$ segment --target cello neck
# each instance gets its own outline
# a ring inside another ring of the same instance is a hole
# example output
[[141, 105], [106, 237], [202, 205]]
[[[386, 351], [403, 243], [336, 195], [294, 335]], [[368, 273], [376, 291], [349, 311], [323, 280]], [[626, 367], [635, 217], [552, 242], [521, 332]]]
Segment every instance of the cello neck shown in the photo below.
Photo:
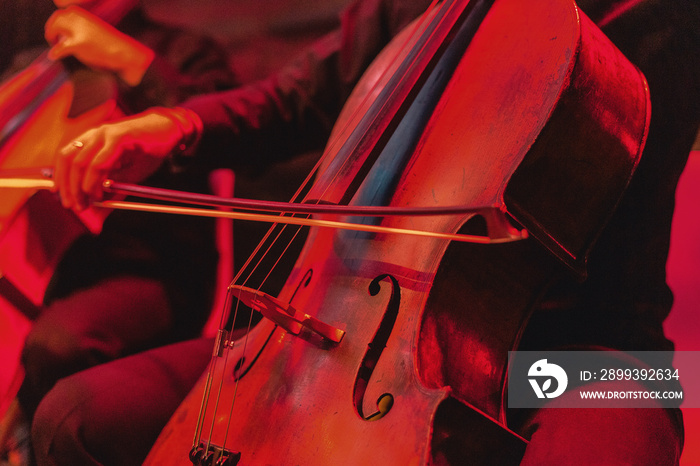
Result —
[[[426, 26], [411, 34], [415, 38], [407, 38], [408, 45], [399, 43], [395, 55], [389, 53], [387, 62], [397, 60], [398, 65], [393, 69], [389, 63], [384, 64], [391, 73], [390, 79], [381, 84], [382, 90], [368, 105], [356, 113], [363, 115], [355, 124], [345, 125], [329, 143], [329, 147], [337, 146], [336, 150], [327, 151], [324, 155], [333, 159], [319, 176], [309, 194], [310, 198], [326, 198], [338, 203], [348, 203], [365, 175], [377, 158], [387, 140], [385, 135], [393, 131], [405, 116], [409, 108], [466, 18], [470, 18], [474, 30], [494, 0], [445, 0], [437, 5], [433, 15], [428, 18]], [[336, 174], [344, 171], [344, 181], [340, 182]], [[353, 173], [342, 167], [355, 166]]]

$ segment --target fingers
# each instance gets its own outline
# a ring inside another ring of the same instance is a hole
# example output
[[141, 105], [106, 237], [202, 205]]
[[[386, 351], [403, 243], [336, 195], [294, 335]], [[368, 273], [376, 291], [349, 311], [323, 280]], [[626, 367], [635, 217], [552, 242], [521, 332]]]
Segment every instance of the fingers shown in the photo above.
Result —
[[60, 40], [48, 50], [48, 58], [52, 60], [56, 61], [71, 55], [70, 48], [70, 42], [66, 40]]
[[82, 182], [80, 185], [80, 195], [85, 196], [94, 201], [100, 201], [104, 198], [103, 182], [109, 177], [112, 172], [120, 167], [120, 160], [123, 155], [123, 146], [114, 147], [109, 144], [105, 144], [96, 152], [87, 168], [82, 174]]
[[57, 60], [68, 55], [65, 49], [66, 43], [70, 43], [70, 39], [74, 37], [74, 29], [76, 21], [73, 6], [71, 8], [54, 12], [49, 18], [45, 24], [44, 31], [44, 35], [47, 42], [52, 46], [49, 52], [49, 59]]
[[122, 33], [104, 21], [79, 7], [72, 6], [54, 13], [45, 24], [45, 38], [52, 46], [48, 52], [49, 59], [56, 60], [69, 56], [73, 56], [91, 68], [115, 72], [129, 85], [137, 85], [150, 65], [155, 55], [151, 49], [132, 38]]
[[77, 204], [72, 196], [69, 188], [71, 167], [74, 159], [78, 152], [82, 147], [77, 144], [83, 144], [76, 140], [59, 151], [54, 170], [54, 180], [55, 186], [59, 193], [62, 205], [66, 208], [71, 208]]
[[[137, 115], [107, 123], [86, 132], [59, 151], [54, 172], [54, 181], [64, 207], [80, 210], [88, 206], [90, 200], [101, 200], [104, 194], [102, 184], [106, 178], [118, 175], [121, 181], [130, 182], [142, 182], [162, 166], [167, 156], [182, 139], [185, 132], [195, 132], [190, 122], [173, 109], [153, 109]], [[177, 123], [176, 118], [182, 118], [182, 122]]]
[[52, 46], [49, 52], [49, 58], [56, 60], [71, 55], [78, 57], [80, 49], [85, 48], [89, 55], [90, 47], [102, 40], [106, 43], [110, 42], [100, 31], [102, 24], [99, 19], [80, 7], [70, 6], [64, 9], [54, 12], [45, 23], [44, 34], [46, 41]]
[[72, 208], [78, 210], [82, 210], [87, 204], [87, 200], [85, 195], [79, 191], [80, 184], [77, 180], [82, 180], [82, 174], [85, 170], [85, 154], [90, 153], [90, 148], [85, 146], [81, 141], [77, 140], [66, 146], [61, 150], [57, 159], [54, 175], [54, 181], [59, 192], [62, 205], [66, 208]]
[[60, 34], [65, 33], [65, 30], [61, 31], [60, 26], [63, 13], [59, 11], [52, 14], [49, 18], [45, 24], [44, 29], [44, 34], [45, 38], [49, 44], [53, 44], [57, 41]]
[[96, 130], [84, 134], [61, 150], [57, 159], [54, 175], [54, 180], [64, 207], [83, 211], [89, 204], [91, 200], [101, 200], [103, 196], [102, 183], [110, 171], [110, 164], [113, 159], [118, 158], [118, 154], [114, 148], [104, 143], [103, 139], [98, 137]]

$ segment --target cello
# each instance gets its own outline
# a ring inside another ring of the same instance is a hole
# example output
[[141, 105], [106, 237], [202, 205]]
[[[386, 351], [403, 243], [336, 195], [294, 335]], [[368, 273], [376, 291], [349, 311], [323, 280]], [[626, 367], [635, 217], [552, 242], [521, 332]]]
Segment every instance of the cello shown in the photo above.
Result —
[[[298, 261], [278, 297], [269, 296], [244, 280], [245, 273], [228, 288], [233, 307], [224, 314], [209, 369], [166, 427], [145, 463], [150, 464], [331, 464], [341, 461], [354, 464], [511, 463], [522, 451], [524, 440], [508, 428], [504, 399], [508, 351], [517, 349], [519, 336], [537, 299], [555, 276], [572, 271], [584, 277], [587, 255], [623, 193], [638, 162], [649, 125], [648, 92], [644, 78], [569, 0], [542, 2], [455, 0], [440, 4], [406, 33], [398, 37], [368, 72], [347, 105], [304, 202], [358, 206], [468, 206], [470, 213], [416, 217], [372, 217], [361, 221], [389, 227], [469, 234], [483, 230], [492, 244], [455, 243], [443, 238], [427, 239], [393, 233], [348, 231], [312, 228]], [[237, 336], [229, 322], [237, 306], [248, 306], [267, 317], [245, 335]], [[512, 223], [527, 230], [529, 239], [513, 232]], [[388, 59], [399, 47], [402, 59]], [[376, 71], [390, 62], [391, 73]]]
[[[68, 60], [57, 62], [48, 58], [48, 51], [44, 51], [25, 69], [12, 77], [0, 87], [0, 191], [3, 201], [0, 207], [0, 293], [29, 318], [35, 317], [42, 302], [45, 290], [58, 260], [77, 237], [88, 232], [98, 233], [106, 212], [91, 208], [78, 216], [60, 207], [60, 203], [49, 193], [39, 189], [49, 186], [42, 176], [42, 168], [52, 165], [57, 150], [79, 134], [100, 123], [122, 115], [116, 103], [116, 84], [113, 77], [75, 65], [75, 61]], [[138, 0], [100, 0], [91, 5], [90, 12], [107, 22], [114, 25], [136, 6]], [[20, 190], [13, 184], [15, 176], [34, 176], [36, 186]]]
[[[45, 187], [47, 180], [42, 179], [43, 167], [52, 165], [58, 147], [97, 124], [122, 115], [117, 100], [117, 82], [111, 74], [88, 69], [69, 59], [60, 61], [50, 60], [46, 49], [26, 68], [13, 76], [0, 87], [0, 232], [0, 311], [3, 321], [12, 323], [6, 330], [8, 337], [3, 349], [6, 375], [0, 382], [0, 413], [6, 413], [25, 375], [19, 361], [19, 354], [28, 331], [43, 305], [47, 287], [56, 267], [74, 241], [83, 235], [99, 232], [107, 211], [90, 209], [78, 215], [62, 208], [56, 195], [39, 189]], [[116, 24], [136, 6], [137, 0], [101, 0], [90, 2], [89, 10], [104, 21]], [[17, 176], [33, 176], [28, 185], [19, 188]]]

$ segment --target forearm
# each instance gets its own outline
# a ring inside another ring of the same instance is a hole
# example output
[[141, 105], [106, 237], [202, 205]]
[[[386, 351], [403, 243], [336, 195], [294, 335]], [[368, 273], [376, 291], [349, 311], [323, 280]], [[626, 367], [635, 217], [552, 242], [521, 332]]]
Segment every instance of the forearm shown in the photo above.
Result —
[[137, 10], [126, 17], [118, 26], [121, 30], [155, 52], [155, 57], [138, 85], [134, 87], [123, 85], [120, 94], [120, 105], [130, 113], [136, 113], [153, 106], [174, 106], [195, 95], [211, 93], [232, 88], [238, 84], [232, 71], [228, 65], [228, 59], [222, 46], [208, 37], [150, 20]]
[[303, 151], [320, 148], [327, 139], [343, 104], [369, 64], [394, 35], [423, 11], [429, 1], [405, 2], [386, 0], [373, 0], [354, 4], [344, 12], [340, 28], [317, 42], [278, 74], [268, 79], [237, 90], [195, 98], [183, 104], [201, 117], [204, 127], [200, 145], [194, 156], [209, 166], [227, 166], [235, 168], [242, 165], [261, 165], [291, 157]]
[[281, 160], [307, 149], [320, 147], [328, 136], [343, 100], [342, 92], [335, 79], [326, 75], [337, 75], [337, 34], [332, 34], [299, 59], [279, 73], [269, 78], [238, 89], [193, 98], [184, 103], [183, 107], [190, 109], [199, 115], [203, 123], [203, 133], [195, 156], [208, 165], [233, 167], [263, 165], [277, 160]]

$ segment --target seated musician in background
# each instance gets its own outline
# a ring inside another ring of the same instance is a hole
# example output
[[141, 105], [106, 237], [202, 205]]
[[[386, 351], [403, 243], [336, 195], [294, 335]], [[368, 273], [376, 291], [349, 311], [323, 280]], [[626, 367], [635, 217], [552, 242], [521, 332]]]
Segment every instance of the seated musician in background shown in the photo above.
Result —
[[[665, 266], [676, 185], [700, 125], [699, 6], [692, 0], [581, 0], [581, 7], [646, 76], [650, 84], [653, 113], [647, 145], [634, 179], [591, 257], [587, 282], [562, 277], [539, 305], [523, 337], [522, 350], [542, 350], [565, 347], [671, 351], [674, 345], [664, 335], [662, 324], [671, 308], [672, 295], [665, 282]], [[342, 105], [365, 68], [394, 35], [427, 8], [428, 0], [366, 0], [353, 3], [344, 15], [341, 29], [320, 41], [290, 67], [267, 80], [240, 89], [192, 99], [175, 108], [154, 108], [130, 118], [96, 127], [77, 138], [83, 146], [69, 145], [62, 150], [55, 175], [65, 207], [82, 208], [103, 197], [101, 181], [109, 176], [135, 183], [167, 165], [234, 168], [293, 156], [299, 150], [323, 144]], [[211, 341], [192, 340], [92, 368], [61, 380], [40, 404], [31, 430], [36, 454], [40, 464], [139, 464], [172, 412], [203, 371], [211, 355]], [[530, 440], [523, 459], [523, 464], [678, 464], [683, 442], [682, 423], [678, 410], [648, 409], [544, 409], [528, 413], [515, 413], [511, 426]], [[116, 173], [115, 166], [129, 167]]]
[[[26, 338], [21, 357], [25, 377], [18, 394], [19, 405], [14, 404], [0, 426], [0, 452], [4, 457], [19, 439], [13, 437], [21, 416], [31, 420], [42, 397], [60, 378], [88, 367], [153, 347], [199, 335], [211, 308], [217, 261], [213, 224], [210, 220], [173, 216], [158, 216], [123, 211], [112, 213], [107, 219], [100, 234], [84, 236], [74, 243], [59, 263], [44, 298], [45, 305]], [[237, 85], [223, 50], [209, 38], [150, 21], [136, 8], [118, 26], [130, 35], [102, 23], [93, 23], [94, 17], [69, 10], [62, 11], [52, 18], [52, 27], [68, 46], [73, 38], [61, 26], [68, 22], [76, 32], [89, 35], [94, 42], [93, 55], [101, 60], [96, 67], [118, 77], [118, 104], [127, 115], [154, 105], [172, 105], [199, 92], [210, 93]], [[43, 41], [43, 11], [56, 8], [49, 0], [2, 2], [2, 9], [16, 9], [14, 16], [0, 16], [0, 31], [16, 30], [26, 33], [30, 31]], [[177, 173], [162, 170], [149, 178], [146, 183], [197, 192], [209, 192], [208, 173], [199, 170], [187, 170]], [[34, 44], [14, 42], [14, 51]], [[76, 85], [76, 94], [86, 91]], [[40, 19], [39, 30], [32, 29]]]
[[[137, 3], [116, 26], [121, 36], [106, 31], [106, 36], [92, 37], [93, 41], [101, 38], [102, 43], [95, 43], [93, 54], [102, 52], [101, 62], [94, 64], [98, 69], [111, 71], [123, 78], [116, 82], [120, 89], [117, 97], [122, 110], [129, 115], [155, 105], [174, 105], [196, 94], [213, 92], [230, 88], [238, 84], [229, 66], [225, 50], [213, 39], [192, 31], [162, 23], [149, 18], [138, 0], [108, 0], [113, 3]], [[56, 0], [55, 4], [50, 0], [17, 0], [0, 4], [0, 41], [3, 45], [0, 55], [0, 72], [6, 74], [24, 69], [40, 52], [46, 49], [45, 23], [58, 7], [81, 3], [86, 9], [99, 2], [95, 0]], [[89, 27], [89, 21], [77, 15], [69, 16], [67, 12], [61, 22], [72, 21], [71, 28]], [[109, 44], [113, 46], [121, 44], [125, 37], [133, 38], [137, 42], [123, 43], [124, 47], [107, 55], [104, 45]], [[85, 34], [102, 33], [93, 29], [83, 29]]]

